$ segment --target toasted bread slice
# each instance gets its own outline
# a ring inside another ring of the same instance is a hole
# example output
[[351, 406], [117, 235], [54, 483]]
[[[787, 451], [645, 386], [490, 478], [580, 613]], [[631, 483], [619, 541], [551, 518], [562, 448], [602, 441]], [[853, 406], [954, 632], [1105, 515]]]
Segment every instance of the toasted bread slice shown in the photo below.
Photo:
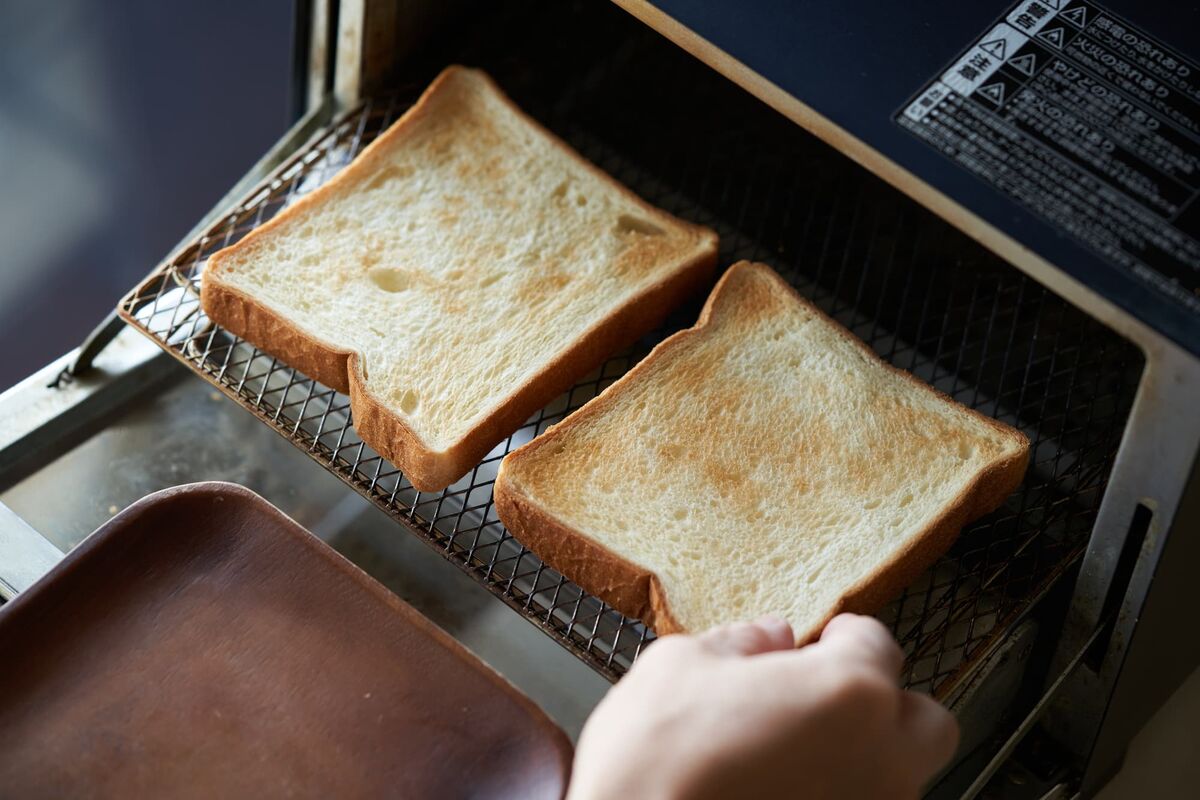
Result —
[[639, 617], [661, 634], [692, 631], [771, 613], [791, 622], [799, 644], [813, 639], [836, 612], [875, 612], [949, 547], [964, 523], [997, 507], [1021, 481], [1028, 461], [1028, 440], [1019, 431], [963, 407], [906, 373], [887, 365], [850, 333], [804, 300], [769, 267], [742, 261], [730, 268], [714, 289], [695, 327], [672, 336], [606, 391], [561, 423], [504, 459], [494, 488], [498, 514], [514, 535], [554, 568], [627, 615]]
[[211, 319], [319, 381], [350, 395], [355, 427], [362, 439], [398, 466], [420, 491], [439, 490], [460, 477], [533, 413], [616, 350], [647, 332], [682, 298], [711, 278], [718, 240], [713, 231], [681, 221], [643, 202], [518, 110], [483, 72], [451, 66], [435, 80], [415, 105], [335, 178], [209, 261], [202, 276], [202, 306]]

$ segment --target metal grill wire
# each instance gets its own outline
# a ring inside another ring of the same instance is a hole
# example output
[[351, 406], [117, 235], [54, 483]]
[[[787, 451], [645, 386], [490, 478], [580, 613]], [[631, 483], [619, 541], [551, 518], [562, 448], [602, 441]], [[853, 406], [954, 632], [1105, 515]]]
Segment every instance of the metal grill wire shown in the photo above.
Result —
[[[487, 68], [524, 108], [603, 169], [655, 205], [719, 230], [722, 265], [742, 259], [765, 261], [893, 364], [912, 372], [959, 401], [1024, 430], [1032, 442], [1033, 458], [1025, 483], [1000, 510], [966, 528], [953, 550], [881, 613], [906, 650], [905, 685], [944, 696], [1047, 587], [1073, 564], [1088, 537], [1144, 362], [1135, 348], [708, 70], [606, 4], [561, 4], [501, 10], [459, 39], [457, 61]], [[676, 312], [661, 330], [613, 358], [527, 422], [460, 481], [439, 494], [417, 493], [398, 471], [361, 442], [353, 428], [346, 398], [207, 322], [198, 306], [198, 282], [205, 260], [328, 179], [396, 118], [418, 93], [411, 88], [353, 111], [262, 188], [151, 277], [123, 303], [123, 311], [161, 344], [444, 554], [610, 679], [621, 675], [653, 634], [588, 595], [519, 546], [496, 517], [490, 494], [499, 460], [611, 384], [667, 334], [694, 321], [700, 302]], [[446, 59], [413, 72], [433, 77]]]

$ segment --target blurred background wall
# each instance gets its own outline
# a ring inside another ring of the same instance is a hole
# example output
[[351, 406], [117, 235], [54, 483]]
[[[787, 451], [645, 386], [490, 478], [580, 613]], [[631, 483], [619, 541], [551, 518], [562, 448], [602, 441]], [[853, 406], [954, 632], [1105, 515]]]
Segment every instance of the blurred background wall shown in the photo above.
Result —
[[76, 345], [138, 279], [150, 270], [288, 127], [292, 18], [291, 0], [0, 0], [0, 391]]

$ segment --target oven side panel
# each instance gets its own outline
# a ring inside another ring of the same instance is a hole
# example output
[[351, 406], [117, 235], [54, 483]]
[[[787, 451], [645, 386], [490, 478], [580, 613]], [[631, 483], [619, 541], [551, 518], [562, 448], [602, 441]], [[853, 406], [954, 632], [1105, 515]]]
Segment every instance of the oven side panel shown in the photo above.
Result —
[[1196, 614], [1200, 607], [1196, 584], [1196, 568], [1200, 561], [1200, 487], [1200, 461], [1193, 465], [1181, 503], [1169, 530], [1162, 531], [1165, 537], [1156, 563], [1139, 565], [1147, 574], [1132, 579], [1119, 622], [1133, 622], [1123, 660], [1104, 666], [1115, 674], [1113, 688], [1082, 784], [1084, 797], [1094, 795], [1120, 766], [1128, 742], [1200, 662], [1200, 637], [1195, 635]]

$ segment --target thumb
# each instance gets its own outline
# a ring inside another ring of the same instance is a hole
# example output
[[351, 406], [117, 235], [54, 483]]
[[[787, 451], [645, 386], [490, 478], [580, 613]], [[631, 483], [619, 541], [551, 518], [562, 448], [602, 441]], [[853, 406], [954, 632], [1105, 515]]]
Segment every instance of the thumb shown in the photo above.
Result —
[[699, 636], [698, 641], [703, 647], [714, 654], [725, 655], [750, 656], [770, 652], [795, 648], [794, 634], [789, 623], [782, 619], [774, 617], [764, 617], [752, 622], [741, 622], [721, 626], [709, 630]]

